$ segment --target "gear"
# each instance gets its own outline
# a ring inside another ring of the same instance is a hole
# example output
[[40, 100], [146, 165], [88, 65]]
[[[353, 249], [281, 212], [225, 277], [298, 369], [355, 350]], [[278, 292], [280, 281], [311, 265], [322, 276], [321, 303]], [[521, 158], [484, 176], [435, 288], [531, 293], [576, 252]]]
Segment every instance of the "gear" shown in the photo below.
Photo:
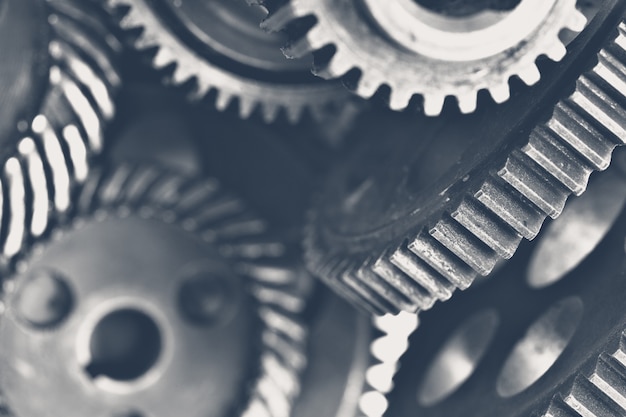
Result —
[[[250, 213], [240, 200], [223, 191], [216, 179], [193, 180], [149, 166], [120, 165], [107, 171], [92, 172], [76, 197], [71, 213], [51, 230], [51, 240], [23, 244], [21, 259], [5, 271], [3, 313], [0, 323], [1, 360], [3, 368], [0, 384], [6, 407], [16, 416], [47, 414], [51, 408], [61, 415], [124, 415], [179, 416], [182, 409], [187, 416], [227, 415], [287, 417], [300, 388], [299, 377], [306, 363], [305, 348], [308, 330], [300, 319], [311, 284], [305, 273], [290, 266], [288, 249], [268, 236], [265, 223]], [[174, 395], [184, 386], [185, 396]]]
[[296, 58], [316, 51], [315, 73], [326, 79], [344, 78], [347, 85], [352, 86], [359, 96], [369, 98], [383, 86], [390, 87], [389, 106], [396, 110], [406, 109], [414, 95], [422, 95], [424, 112], [431, 116], [440, 115], [446, 96], [455, 97], [462, 113], [470, 113], [476, 110], [478, 91], [486, 89], [498, 104], [510, 99], [509, 78], [517, 76], [530, 86], [537, 83], [541, 77], [535, 61], [542, 55], [559, 62], [566, 54], [565, 46], [559, 38], [560, 32], [566, 28], [577, 33], [584, 28], [586, 19], [576, 8], [576, 0], [522, 0], [514, 9], [507, 11], [484, 10], [464, 16], [450, 16], [432, 11], [412, 0], [395, 0], [383, 3], [376, 0], [353, 1], [349, 0], [292, 0], [267, 18], [263, 27], [273, 30], [281, 30], [294, 20], [313, 15], [317, 20], [302, 38], [297, 38], [285, 49], [286, 55]]
[[[616, 169], [594, 178], [589, 192], [568, 205], [563, 216], [550, 224], [533, 245], [524, 246], [497, 274], [481, 285], [420, 316], [421, 325], [412, 338], [410, 347], [397, 378], [396, 391], [391, 394], [390, 416], [496, 416], [593, 417], [626, 415], [624, 397], [626, 390], [626, 311], [622, 300], [626, 282], [624, 242], [626, 234], [626, 177]], [[537, 274], [543, 273], [532, 265], [538, 262], [549, 270], [562, 269], [558, 278], [537, 286]], [[589, 236], [590, 229], [595, 236], [590, 246], [585, 238], [563, 247], [560, 235]], [[543, 253], [549, 247], [559, 251], [559, 257], [546, 258]], [[577, 261], [567, 269], [561, 268], [562, 259]], [[580, 254], [579, 246], [585, 247], [585, 254]]]
[[237, 99], [240, 117], [247, 118], [259, 107], [263, 118], [268, 122], [275, 121], [280, 112], [284, 110], [288, 120], [294, 123], [300, 119], [305, 109], [309, 109], [318, 119], [337, 110], [347, 102], [347, 94], [339, 83], [323, 83], [310, 74], [308, 60], [288, 61], [280, 53], [279, 49], [282, 39], [279, 35], [264, 34], [258, 28], [263, 10], [257, 6], [248, 6], [244, 0], [183, 1], [169, 0], [149, 1], [107, 0], [108, 7], [128, 7], [127, 11], [120, 24], [123, 29], [129, 30], [141, 28], [141, 33], [134, 43], [136, 48], [141, 50], [158, 49], [151, 63], [158, 69], [174, 65], [171, 81], [177, 85], [188, 84], [193, 79], [192, 98], [203, 98], [213, 91], [216, 109], [225, 110]]
[[112, 97], [121, 83], [115, 64], [115, 55], [121, 47], [97, 17], [98, 13], [87, 4], [65, 0], [8, 0], [0, 3], [0, 41], [5, 58], [0, 70], [3, 92], [0, 96], [0, 104], [3, 110], [0, 116], [0, 144], [3, 160], [1, 200], [10, 202], [3, 216], [0, 242], [2, 263], [6, 263], [17, 254], [24, 241], [44, 234], [49, 225], [48, 213], [51, 206], [60, 213], [69, 210], [73, 187], [87, 178], [90, 159], [102, 151], [104, 123], [112, 118], [115, 110]]
[[305, 240], [305, 254], [308, 267], [337, 291], [365, 309], [379, 314], [429, 309], [436, 300], [447, 300], [456, 288], [466, 289], [478, 274], [487, 275], [499, 259], [512, 257], [522, 238], [531, 239], [537, 235], [545, 218], [558, 216], [570, 194], [581, 194], [585, 189], [590, 172], [608, 167], [613, 149], [626, 140], [626, 89], [623, 81], [626, 74], [626, 52], [623, 47], [626, 24], [619, 24], [624, 2], [609, 2], [588, 29], [571, 44], [572, 50], [563, 64], [546, 66], [546, 80], [505, 105], [453, 120], [428, 119], [407, 121], [420, 128], [397, 128], [402, 134], [385, 132], [386, 140], [381, 142], [376, 130], [387, 128], [379, 123], [363, 127], [372, 140], [362, 140], [354, 155], [331, 173], [323, 194], [311, 213]]

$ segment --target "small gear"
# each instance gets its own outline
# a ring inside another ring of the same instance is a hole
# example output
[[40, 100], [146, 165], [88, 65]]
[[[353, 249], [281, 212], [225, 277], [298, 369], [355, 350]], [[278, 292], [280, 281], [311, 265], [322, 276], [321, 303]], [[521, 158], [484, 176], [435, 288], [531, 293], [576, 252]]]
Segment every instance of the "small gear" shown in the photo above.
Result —
[[141, 33], [134, 43], [135, 47], [140, 50], [158, 49], [152, 61], [153, 67], [160, 68], [174, 66], [170, 81], [178, 85], [193, 83], [191, 98], [201, 99], [213, 92], [215, 104], [218, 110], [226, 110], [234, 101], [238, 102], [239, 115], [243, 118], [249, 118], [258, 107], [265, 122], [275, 121], [280, 112], [284, 112], [291, 123], [299, 122], [306, 108], [318, 119], [340, 108], [348, 98], [347, 94], [339, 83], [323, 83], [310, 74], [308, 60], [288, 61], [280, 54], [281, 36], [262, 33], [258, 26], [264, 12], [259, 6], [250, 6], [243, 0], [216, 0], [208, 1], [186, 0], [133, 1], [125, 0], [106, 0], [109, 8], [126, 7], [125, 15], [120, 22], [121, 27], [126, 30], [141, 29]]
[[[620, 23], [624, 2], [611, 2], [574, 43], [565, 62], [546, 68], [546, 79], [513, 102], [454, 120], [428, 119], [407, 121], [414, 124], [393, 135], [380, 123], [363, 127], [371, 140], [362, 140], [347, 162], [337, 165], [312, 211], [305, 238], [305, 254], [308, 268], [337, 291], [365, 309], [378, 314], [429, 309], [437, 300], [448, 300], [456, 288], [467, 289], [478, 274], [487, 275], [499, 260], [513, 255], [522, 238], [531, 239], [537, 235], [546, 217], [558, 217], [570, 195], [584, 192], [590, 172], [608, 168], [613, 148], [626, 142], [626, 91], [623, 80], [626, 76], [625, 23]], [[376, 129], [384, 129], [386, 140], [381, 142]]]
[[97, 9], [85, 3], [68, 0], [8, 0], [0, 3], [0, 41], [5, 58], [0, 70], [3, 92], [0, 96], [0, 153], [3, 159], [0, 200], [5, 201], [1, 237], [1, 259], [5, 263], [18, 253], [23, 241], [41, 236], [49, 226], [48, 212], [51, 207], [62, 213], [70, 208], [71, 195], [76, 185], [86, 179], [91, 158], [102, 151], [104, 124], [114, 116], [113, 96], [120, 84], [115, 57], [121, 47], [102, 23]]
[[295, 20], [312, 15], [317, 20], [303, 37], [294, 39], [284, 52], [291, 57], [299, 57], [316, 51], [315, 73], [326, 79], [344, 78], [347, 85], [351, 86], [359, 96], [369, 98], [385, 85], [390, 89], [389, 106], [395, 110], [406, 109], [414, 95], [422, 95], [425, 115], [439, 116], [447, 96], [455, 97], [462, 113], [470, 113], [476, 110], [478, 91], [487, 90], [498, 104], [510, 98], [509, 80], [512, 76], [520, 77], [528, 86], [537, 83], [541, 77], [535, 61], [542, 55], [559, 62], [566, 54], [566, 49], [559, 35], [564, 28], [578, 33], [585, 27], [586, 19], [576, 8], [576, 0], [522, 0], [511, 10], [483, 10], [463, 16], [451, 16], [431, 10], [413, 0], [395, 0], [382, 3], [377, 0], [364, 0], [360, 2], [349, 0], [292, 0], [273, 13], [264, 23], [264, 28], [279, 31]]
[[[216, 179], [191, 179], [148, 165], [123, 165], [92, 172], [77, 194], [71, 212], [50, 231], [50, 237], [23, 244], [20, 258], [6, 269], [0, 330], [2, 372], [0, 387], [5, 407], [15, 416], [47, 414], [51, 408], [60, 415], [180, 416], [222, 416], [227, 415], [287, 417], [300, 388], [300, 373], [305, 368], [308, 330], [302, 319], [312, 281], [302, 270], [291, 266], [289, 249], [269, 236], [266, 223], [249, 212], [241, 201], [224, 191]], [[185, 395], [175, 395], [184, 387]]]
[[[625, 290], [626, 180], [622, 172], [613, 169], [593, 178], [589, 192], [567, 206], [563, 216], [551, 223], [535, 242], [526, 245], [492, 277], [479, 286], [420, 316], [420, 327], [413, 335], [408, 352], [401, 360], [403, 365], [396, 379], [396, 389], [391, 395], [390, 415], [399, 417], [422, 416], [598, 417], [626, 415], [626, 312], [622, 298]], [[559, 277], [537, 285], [537, 274], [544, 274], [532, 265], [537, 261], [548, 270], [560, 269]], [[560, 236], [585, 236], [593, 242], [582, 239], [563, 247]], [[558, 257], [546, 258], [542, 252], [550, 247], [559, 253]], [[577, 261], [565, 269], [560, 268], [563, 259]]]

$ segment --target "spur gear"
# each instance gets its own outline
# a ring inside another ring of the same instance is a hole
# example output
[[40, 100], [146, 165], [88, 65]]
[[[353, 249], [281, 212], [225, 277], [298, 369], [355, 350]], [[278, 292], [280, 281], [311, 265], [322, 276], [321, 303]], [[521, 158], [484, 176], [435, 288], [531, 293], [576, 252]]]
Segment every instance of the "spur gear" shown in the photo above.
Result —
[[61, 213], [69, 210], [73, 188], [87, 178], [90, 158], [102, 151], [104, 124], [113, 117], [115, 110], [112, 98], [120, 84], [115, 57], [121, 47], [98, 18], [98, 9], [82, 2], [67, 0], [5, 0], [0, 5], [0, 43], [4, 56], [0, 71], [0, 108], [0, 152], [2, 164], [0, 201], [12, 201], [2, 215], [2, 232], [0, 238], [2, 262], [7, 262], [18, 253], [23, 241], [43, 235], [49, 226], [48, 211], [52, 208]]
[[287, 417], [300, 388], [299, 376], [305, 365], [308, 330], [301, 320], [311, 281], [300, 269], [291, 267], [289, 250], [268, 235], [265, 222], [250, 213], [241, 201], [224, 191], [216, 179], [191, 179], [151, 166], [124, 164], [92, 173], [77, 194], [71, 212], [50, 231], [50, 238], [24, 243], [19, 261], [6, 268], [0, 330], [2, 373], [0, 384], [4, 408], [13, 416], [56, 414], [68, 416], [101, 415], [140, 416], [222, 416], [227, 415]]
[[[535, 242], [524, 247], [493, 277], [479, 286], [420, 316], [420, 327], [413, 335], [408, 353], [401, 359], [403, 365], [397, 377], [396, 391], [391, 394], [390, 416], [404, 417], [415, 416], [491, 416], [593, 417], [626, 415], [626, 311], [622, 300], [625, 288], [626, 178], [616, 169], [593, 178], [589, 192], [567, 206], [563, 216], [551, 223]], [[546, 269], [562, 271], [557, 278], [538, 288], [536, 273], [543, 273], [532, 265], [539, 261]], [[589, 236], [588, 230], [593, 230], [593, 244], [581, 239], [563, 248], [559, 235]], [[546, 258], [542, 252], [549, 246], [559, 251], [559, 257]], [[560, 264], [563, 258], [577, 262], [564, 270]], [[583, 254], [575, 246], [586, 247]]]
[[[362, 139], [348, 160], [335, 168], [312, 211], [305, 238], [305, 254], [308, 268], [337, 291], [365, 309], [379, 314], [429, 309], [437, 300], [448, 300], [456, 288], [467, 289], [478, 274], [487, 275], [499, 259], [512, 257], [522, 238], [531, 239], [537, 235], [546, 217], [558, 217], [569, 195], [584, 193], [590, 172], [608, 167], [613, 149], [626, 141], [626, 84], [625, 22], [620, 22], [625, 3], [609, 2], [584, 33], [571, 44], [572, 50], [563, 63], [545, 66], [546, 77], [540, 84], [509, 102], [484, 112], [449, 120], [434, 119], [410, 120], [394, 114], [390, 126], [398, 125], [394, 120], [405, 120], [405, 129], [396, 126], [400, 133], [392, 134], [380, 122], [362, 127], [370, 140]], [[385, 129], [385, 141], [381, 141], [377, 129]]]
[[455, 97], [462, 113], [470, 113], [476, 110], [478, 92], [486, 89], [498, 104], [510, 98], [509, 79], [516, 76], [529, 85], [539, 82], [540, 74], [535, 60], [544, 55], [558, 62], [566, 55], [566, 49], [559, 35], [563, 29], [578, 32], [584, 28], [587, 19], [576, 8], [576, 0], [522, 0], [511, 10], [483, 10], [463, 16], [451, 16], [433, 11], [412, 0], [396, 0], [385, 2], [374, 0], [353, 1], [349, 0], [291, 0], [273, 13], [264, 23], [265, 28], [280, 30], [293, 21], [311, 15], [315, 17], [315, 22], [302, 38], [296, 38], [285, 49], [286, 56], [299, 57], [317, 51], [314, 73], [326, 79], [342, 78], [361, 97], [369, 98], [385, 85], [390, 89], [389, 106], [396, 111], [407, 108], [415, 95], [423, 97], [423, 108], [426, 115], [437, 116], [442, 110], [446, 96]]
[[339, 83], [325, 83], [316, 79], [309, 71], [310, 63], [307, 59], [288, 61], [280, 54], [281, 36], [262, 33], [258, 26], [265, 11], [258, 6], [250, 6], [243, 0], [213, 0], [209, 1], [191, 0], [186, 1], [166, 0], [149, 1], [107, 0], [109, 8], [125, 7], [124, 16], [119, 23], [125, 30], [142, 29], [134, 44], [138, 50], [157, 50], [151, 62], [155, 68], [174, 67], [170, 79], [173, 84], [190, 86], [192, 98], [200, 99], [212, 94], [217, 110], [225, 110], [236, 101], [241, 118], [249, 118], [258, 107], [265, 122], [273, 122], [282, 111], [290, 122], [296, 123], [307, 108], [317, 119], [337, 110], [349, 99]]

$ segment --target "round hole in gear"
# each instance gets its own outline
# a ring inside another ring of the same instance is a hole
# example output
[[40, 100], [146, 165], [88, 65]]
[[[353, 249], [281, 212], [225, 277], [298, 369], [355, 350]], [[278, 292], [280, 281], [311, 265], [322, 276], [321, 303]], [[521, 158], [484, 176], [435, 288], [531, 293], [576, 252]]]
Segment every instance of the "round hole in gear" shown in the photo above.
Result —
[[426, 407], [436, 405], [450, 396], [471, 376], [491, 344], [500, 321], [498, 314], [495, 310], [489, 309], [477, 313], [465, 321], [447, 340], [440, 349], [425, 375], [418, 389], [417, 395], [419, 404]]
[[162, 348], [161, 333], [155, 321], [145, 313], [135, 309], [126, 308], [114, 311], [103, 317], [98, 323], [94, 329], [90, 339], [91, 362], [84, 368], [93, 379], [102, 376], [119, 381], [129, 381], [139, 378], [151, 369], [159, 357]]
[[497, 393], [505, 399], [516, 395], [527, 389], [547, 373], [565, 350], [574, 334], [582, 317], [584, 306], [582, 300], [577, 297], [568, 297], [557, 302], [529, 327], [525, 335], [519, 340], [506, 360], [496, 382]]

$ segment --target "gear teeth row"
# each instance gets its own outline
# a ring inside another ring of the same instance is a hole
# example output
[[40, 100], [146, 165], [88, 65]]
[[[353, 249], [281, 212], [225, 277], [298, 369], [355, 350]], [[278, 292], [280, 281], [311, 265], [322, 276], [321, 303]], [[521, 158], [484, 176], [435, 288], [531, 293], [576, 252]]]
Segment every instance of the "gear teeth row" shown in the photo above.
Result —
[[[496, 103], [502, 103], [508, 100], [511, 94], [509, 80], [516, 76], [529, 86], [536, 84], [542, 76], [535, 61], [540, 56], [546, 56], [557, 63], [565, 57], [567, 49], [559, 37], [559, 30], [544, 34], [545, 39], [537, 44], [526, 58], [502, 70], [502, 74], [493, 74], [487, 82], [477, 84], [470, 89], [447, 86], [440, 91], [428, 91], [422, 85], [422, 90], [408, 84], [405, 79], [394, 79], [379, 71], [369, 71], [367, 65], [354, 57], [349, 44], [345, 44], [340, 40], [342, 36], [332, 29], [336, 22], [323, 14], [333, 12], [320, 10], [327, 7], [308, 0], [292, 0], [269, 15], [261, 26], [266, 30], [279, 32], [292, 22], [308, 16], [320, 16], [312, 27], [307, 30], [302, 36], [294, 40], [282, 50], [288, 58], [298, 58], [321, 50], [331, 45], [334, 49], [332, 56], [315, 65], [314, 73], [327, 80], [341, 78], [357, 70], [360, 74], [356, 80], [351, 79], [350, 84], [356, 93], [363, 98], [370, 98], [379, 91], [382, 86], [390, 87], [389, 108], [398, 111], [408, 108], [414, 96], [421, 95], [424, 113], [429, 116], [438, 116], [443, 110], [446, 98], [450, 96], [455, 98], [462, 113], [473, 113], [477, 107], [478, 92], [484, 89], [488, 91]], [[576, 0], [567, 0], [558, 5], [561, 19], [558, 23], [562, 29], [568, 29], [576, 33], [581, 32], [588, 21], [583, 13], [576, 9]], [[331, 7], [346, 7], [341, 5]]]
[[[593, 170], [604, 170], [609, 166], [612, 152], [616, 146], [626, 144], [626, 23], [619, 24], [618, 36], [598, 53], [599, 61], [595, 67], [580, 77], [572, 94], [558, 103], [550, 119], [533, 130], [526, 144], [513, 151], [499, 170], [489, 173], [477, 192], [467, 197], [433, 226], [420, 232], [416, 237], [381, 255], [375, 263], [365, 262], [356, 275], [344, 271], [339, 281], [350, 282], [350, 288], [359, 288], [359, 294], [368, 304], [372, 312], [416, 311], [429, 309], [436, 300], [448, 300], [456, 288], [466, 289], [478, 274], [487, 275], [500, 258], [510, 258], [516, 250], [522, 238], [534, 239], [547, 216], [555, 218], [560, 214], [570, 193], [581, 194], [586, 188], [589, 177]], [[317, 248], [315, 231], [306, 243], [309, 266], [316, 271], [315, 258], [322, 259], [322, 254], [315, 255]], [[332, 282], [335, 275], [326, 275], [318, 274]]]
[[586, 417], [621, 416], [626, 415], [626, 333], [622, 333], [620, 339], [619, 346], [615, 352], [601, 354], [598, 358], [593, 372], [587, 376], [580, 374], [576, 376], [572, 386], [566, 395], [558, 395], [554, 397], [547, 409], [541, 416], [546, 417]]

